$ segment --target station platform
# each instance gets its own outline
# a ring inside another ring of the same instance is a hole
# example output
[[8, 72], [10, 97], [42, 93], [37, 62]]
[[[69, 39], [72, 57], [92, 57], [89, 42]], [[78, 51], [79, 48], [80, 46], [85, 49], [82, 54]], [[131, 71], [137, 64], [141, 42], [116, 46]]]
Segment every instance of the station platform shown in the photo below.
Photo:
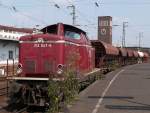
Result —
[[86, 89], [82, 92], [80, 93], [79, 98], [78, 100], [73, 103], [69, 109], [69, 113], [149, 113], [150, 111], [150, 64], [146, 63], [144, 64], [138, 64], [132, 65], [118, 69], [118, 70], [106, 74], [104, 79], [96, 81], [96, 82], [91, 85]]

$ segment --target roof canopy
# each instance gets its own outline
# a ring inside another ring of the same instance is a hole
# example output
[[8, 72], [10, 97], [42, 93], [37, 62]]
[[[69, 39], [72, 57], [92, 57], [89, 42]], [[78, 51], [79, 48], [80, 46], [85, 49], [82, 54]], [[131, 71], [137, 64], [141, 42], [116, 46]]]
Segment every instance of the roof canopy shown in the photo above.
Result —
[[31, 28], [19, 28], [6, 26], [0, 25], [0, 29], [2, 30], [6, 30], [18, 32], [27, 33], [33, 33], [33, 29]]

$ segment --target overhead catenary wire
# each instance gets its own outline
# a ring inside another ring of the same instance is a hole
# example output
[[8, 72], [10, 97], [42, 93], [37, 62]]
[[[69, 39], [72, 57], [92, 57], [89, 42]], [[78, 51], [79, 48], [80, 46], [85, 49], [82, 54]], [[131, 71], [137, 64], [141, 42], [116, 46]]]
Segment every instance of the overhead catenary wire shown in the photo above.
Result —
[[[142, 1], [138, 2], [132, 1], [110, 1], [108, 2], [100, 0], [92, 0], [92, 2], [96, 3], [94, 4], [96, 5], [100, 5], [98, 6], [103, 5], [150, 5], [150, 1]], [[75, 3], [86, 3], [90, 2], [91, 0], [81, 0], [83, 1], [79, 0], [74, 0]]]
[[[89, 24], [78, 24], [75, 26], [84, 27], [84, 29], [90, 28], [91, 29], [96, 29], [98, 27], [94, 25], [96, 24], [93, 24], [94, 18], [93, 20], [93, 21], [92, 21], [86, 18], [88, 17], [88, 16], [80, 11], [76, 8], [76, 13], [77, 11], [78, 15], [80, 15], [81, 18], [87, 23]], [[67, 0], [69, 4], [75, 5], [73, 4], [68, 0]], [[90, 19], [91, 19], [91, 18], [90, 17]], [[88, 30], [87, 29], [87, 31], [88, 31]]]
[[41, 23], [45, 25], [47, 25], [47, 23], [45, 21], [41, 20], [39, 20], [39, 19], [24, 13], [20, 11], [14, 6], [9, 6], [2, 3], [0, 3], [0, 6], [8, 9], [15, 12], [16, 13], [20, 14], [20, 15], [24, 16], [33, 21], [36, 21]]
[[[86, 22], [87, 20], [88, 24], [89, 22], [92, 23], [91, 21], [86, 18], [87, 16], [88, 18], [88, 16], [80, 11], [76, 8], [76, 11], [82, 16], [80, 17], [84, 17], [83, 20], [84, 18]], [[67, 0], [68, 3], [72, 5], [74, 5], [73, 2], [73, 0], [69, 1], [71, 0]], [[72, 2], [71, 3], [71, 1], [72, 1]], [[94, 19], [93, 18], [93, 20], [94, 20]]]
[[[0, 0], [0, 7], [6, 8], [17, 13], [19, 13], [19, 14], [24, 16], [32, 20], [33, 21], [37, 21], [43, 24], [48, 24], [42, 20], [39, 20], [39, 19], [24, 13], [18, 10], [19, 9], [15, 7], [17, 6], [10, 6], [3, 4]], [[91, 27], [93, 23], [93, 26], [96, 26], [96, 24], [95, 24], [90, 20], [84, 17], [89, 17], [84, 13], [83, 13], [77, 9], [76, 10], [77, 12], [83, 20], [87, 22], [88, 24], [85, 25], [88, 26], [90, 25]], [[150, 25], [132, 25], [129, 27], [134, 27], [141, 28], [145, 27], [143, 28], [149, 28], [150, 26]], [[54, 2], [53, 2], [55, 6], [56, 4], [58, 5], [59, 9], [60, 7], [62, 11], [63, 10], [62, 12], [67, 11], [65, 10], [61, 7], [56, 3]], [[91, 19], [94, 21], [94, 20], [92, 17]], [[54, 7], [58, 8], [56, 6]], [[65, 12], [64, 14], [66, 14]]]
[[[84, 27], [88, 27], [96, 29], [94, 28], [96, 28], [96, 24], [93, 24], [93, 22], [86, 18], [88, 16], [86, 15], [80, 11], [76, 8], [76, 10], [75, 10], [85, 22], [89, 23], [87, 24], [79, 24], [81, 25], [77, 24], [75, 25], [77, 26]], [[69, 4], [75, 5], [73, 4], [72, 3], [72, 2], [68, 0], [67, 0]], [[75, 17], [77, 17], [76, 15]], [[94, 22], [94, 19], [93, 20]], [[77, 21], [77, 20], [76, 19], [76, 21]]]
[[[28, 14], [24, 13], [17, 9], [19, 8], [16, 7], [20, 7], [18, 6], [23, 7], [34, 7], [31, 5], [27, 6], [29, 5], [20, 6], [22, 5], [14, 6], [13, 5], [11, 6], [6, 5], [2, 4], [1, 3], [0, 1], [0, 6], [2, 6], [15, 12], [19, 14], [24, 16], [33, 21], [36, 21], [41, 23], [45, 25], [47, 24], [45, 21], [41, 20], [38, 18], [36, 18]], [[94, 23], [92, 21], [86, 18], [84, 18], [88, 16], [84, 14], [77, 10], [77, 11], [82, 19], [86, 22], [89, 23]], [[53, 3], [53, 6], [59, 9], [62, 9], [59, 11], [64, 10], [62, 12], [65, 14], [67, 14], [63, 12], [65, 11], [66, 13], [66, 10], [65, 10], [57, 3], [53, 0], [49, 0], [49, 2]], [[70, 4], [71, 4], [74, 3], [69, 0], [66, 1]], [[40, 5], [41, 7], [43, 6], [41, 5]], [[45, 6], [44, 4], [43, 7]]]

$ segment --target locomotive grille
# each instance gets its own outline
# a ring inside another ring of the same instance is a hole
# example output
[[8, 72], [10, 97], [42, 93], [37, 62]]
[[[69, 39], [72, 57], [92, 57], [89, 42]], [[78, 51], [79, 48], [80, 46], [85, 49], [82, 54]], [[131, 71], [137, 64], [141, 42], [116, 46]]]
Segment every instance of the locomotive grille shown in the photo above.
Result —
[[35, 71], [35, 61], [25, 61], [25, 69], [27, 73], [34, 73]]
[[54, 63], [47, 60], [44, 62], [44, 71], [47, 72], [53, 72], [54, 71], [53, 67], [54, 65], [52, 64]]

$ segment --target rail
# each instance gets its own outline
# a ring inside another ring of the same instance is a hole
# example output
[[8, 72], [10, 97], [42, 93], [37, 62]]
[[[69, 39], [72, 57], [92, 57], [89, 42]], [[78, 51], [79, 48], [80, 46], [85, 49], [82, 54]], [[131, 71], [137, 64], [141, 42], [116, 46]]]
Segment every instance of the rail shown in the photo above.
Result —
[[25, 108], [22, 108], [19, 110], [12, 113], [22, 113], [26, 112], [28, 107], [23, 107]]

